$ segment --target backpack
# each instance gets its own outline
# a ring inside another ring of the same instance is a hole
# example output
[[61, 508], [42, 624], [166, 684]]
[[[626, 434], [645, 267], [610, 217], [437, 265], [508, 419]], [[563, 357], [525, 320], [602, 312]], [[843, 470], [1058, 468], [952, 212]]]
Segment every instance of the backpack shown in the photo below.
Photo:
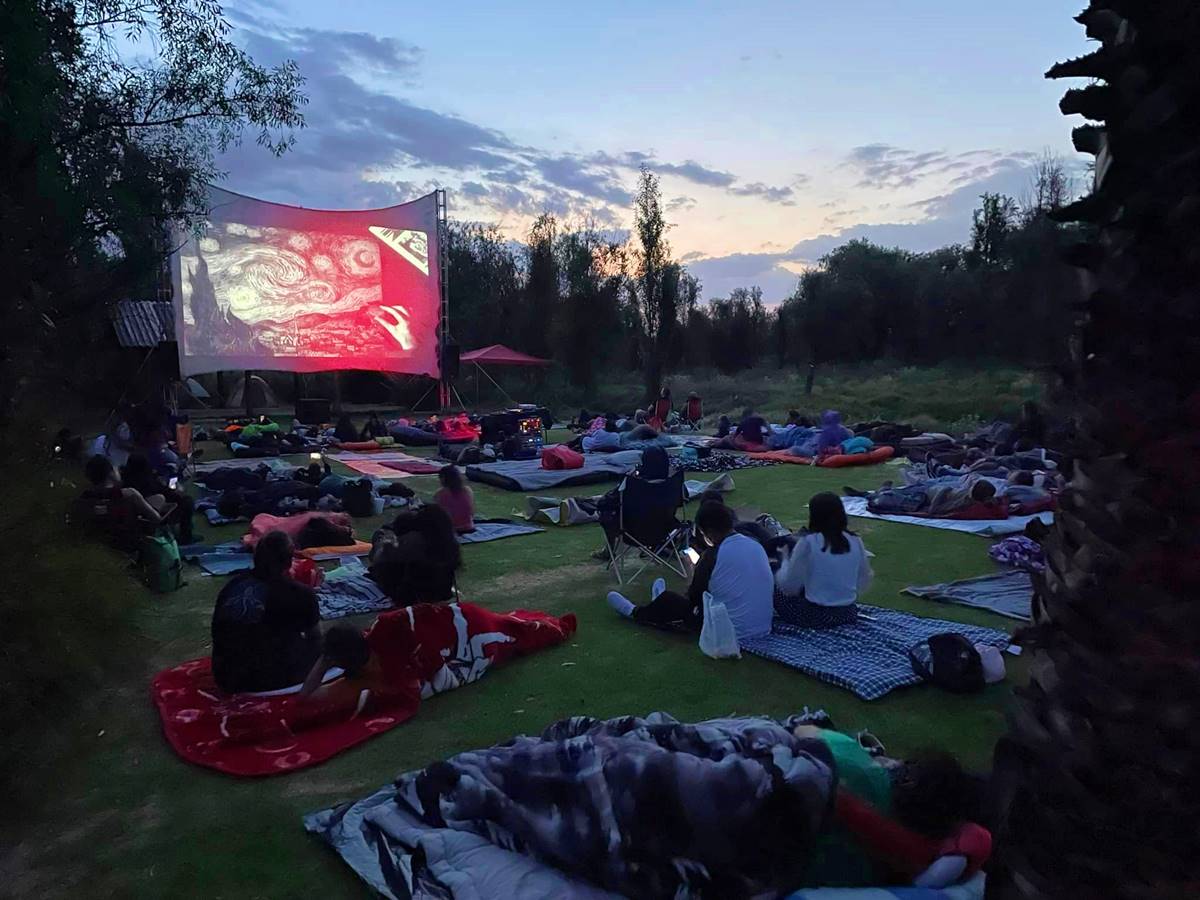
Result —
[[985, 683], [981, 656], [972, 643], [963, 635], [954, 633], [943, 633], [931, 636], [909, 650], [909, 656], [914, 672], [923, 679], [953, 693], [975, 693], [983, 690]]
[[372, 482], [366, 479], [362, 479], [350, 483], [344, 487], [342, 498], [343, 509], [352, 516], [357, 518], [368, 517], [374, 515], [374, 494]]
[[140, 544], [139, 563], [145, 583], [154, 591], [160, 593], [168, 593], [183, 587], [182, 563], [178, 545], [173, 535], [159, 533], [143, 537]]

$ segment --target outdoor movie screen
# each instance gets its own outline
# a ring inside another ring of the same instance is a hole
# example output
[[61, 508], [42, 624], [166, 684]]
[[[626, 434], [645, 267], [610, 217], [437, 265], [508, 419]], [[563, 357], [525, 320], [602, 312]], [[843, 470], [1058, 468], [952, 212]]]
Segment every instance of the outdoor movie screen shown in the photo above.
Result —
[[186, 239], [172, 258], [177, 336], [182, 375], [225, 370], [277, 370], [299, 372], [358, 369], [437, 376], [440, 287], [436, 198], [433, 194], [409, 203], [379, 210], [323, 211], [280, 205], [210, 187], [210, 211], [203, 229]]

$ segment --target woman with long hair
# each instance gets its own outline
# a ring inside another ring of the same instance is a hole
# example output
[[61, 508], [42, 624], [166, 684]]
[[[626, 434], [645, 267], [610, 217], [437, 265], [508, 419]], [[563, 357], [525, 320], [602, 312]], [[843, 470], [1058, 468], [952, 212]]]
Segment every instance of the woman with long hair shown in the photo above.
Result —
[[827, 492], [815, 495], [810, 499], [808, 528], [782, 563], [776, 577], [776, 616], [789, 623], [804, 627], [821, 628], [853, 623], [857, 617], [857, 602], [869, 586], [873, 575], [863, 541], [848, 528], [848, 520], [840, 498]]
[[441, 487], [435, 494], [434, 501], [448, 514], [456, 532], [460, 534], [469, 533], [475, 531], [473, 491], [466, 485], [458, 468], [453, 464], [448, 464], [439, 471], [438, 476]]

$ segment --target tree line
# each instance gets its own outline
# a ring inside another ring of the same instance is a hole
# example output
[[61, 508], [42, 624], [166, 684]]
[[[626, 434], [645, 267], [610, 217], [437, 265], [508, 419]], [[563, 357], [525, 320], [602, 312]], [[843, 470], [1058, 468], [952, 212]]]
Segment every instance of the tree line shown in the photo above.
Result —
[[641, 370], [648, 393], [656, 390], [668, 369], [712, 367], [728, 375], [758, 365], [790, 366], [889, 359], [910, 365], [985, 358], [1035, 365], [1053, 364], [1065, 357], [1080, 289], [1075, 271], [1061, 260], [1066, 246], [1083, 238], [1078, 227], [1056, 224], [1049, 215], [1073, 199], [1062, 162], [1047, 156], [1034, 169], [1028, 197], [1021, 202], [1000, 194], [983, 194], [966, 243], [918, 254], [857, 239], [834, 250], [798, 277], [794, 293], [772, 309], [757, 286], [736, 289], [727, 296], [702, 300], [702, 283], [671, 255], [657, 175], [643, 170], [634, 203], [634, 228], [628, 240], [620, 241], [591, 224], [569, 228], [548, 212], [533, 222], [524, 242], [509, 241], [495, 225], [452, 223], [449, 236], [449, 284], [454, 336], [463, 346], [474, 347], [503, 340], [527, 352], [559, 359], [574, 384], [589, 389], [605, 369]]

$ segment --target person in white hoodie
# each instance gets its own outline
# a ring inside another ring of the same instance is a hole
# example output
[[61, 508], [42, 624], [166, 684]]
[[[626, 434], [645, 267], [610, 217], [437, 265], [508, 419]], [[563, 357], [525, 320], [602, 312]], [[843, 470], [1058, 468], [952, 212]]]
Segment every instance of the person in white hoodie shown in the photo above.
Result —
[[767, 554], [758, 541], [734, 531], [735, 519], [733, 513], [722, 502], [709, 500], [702, 504], [695, 520], [696, 526], [710, 547], [698, 563], [686, 595], [668, 590], [663, 579], [657, 579], [652, 586], [650, 603], [638, 606], [619, 592], [609, 592], [607, 601], [619, 614], [641, 624], [698, 631], [703, 627], [703, 595], [708, 591], [715, 602], [724, 604], [739, 641], [771, 633], [773, 581]]
[[847, 517], [840, 498], [832, 493], [820, 493], [811, 498], [809, 505], [809, 525], [780, 566], [776, 576], [776, 618], [800, 627], [826, 628], [855, 623], [858, 614], [857, 603], [869, 586], [873, 576], [866, 549], [861, 539], [848, 529]]

